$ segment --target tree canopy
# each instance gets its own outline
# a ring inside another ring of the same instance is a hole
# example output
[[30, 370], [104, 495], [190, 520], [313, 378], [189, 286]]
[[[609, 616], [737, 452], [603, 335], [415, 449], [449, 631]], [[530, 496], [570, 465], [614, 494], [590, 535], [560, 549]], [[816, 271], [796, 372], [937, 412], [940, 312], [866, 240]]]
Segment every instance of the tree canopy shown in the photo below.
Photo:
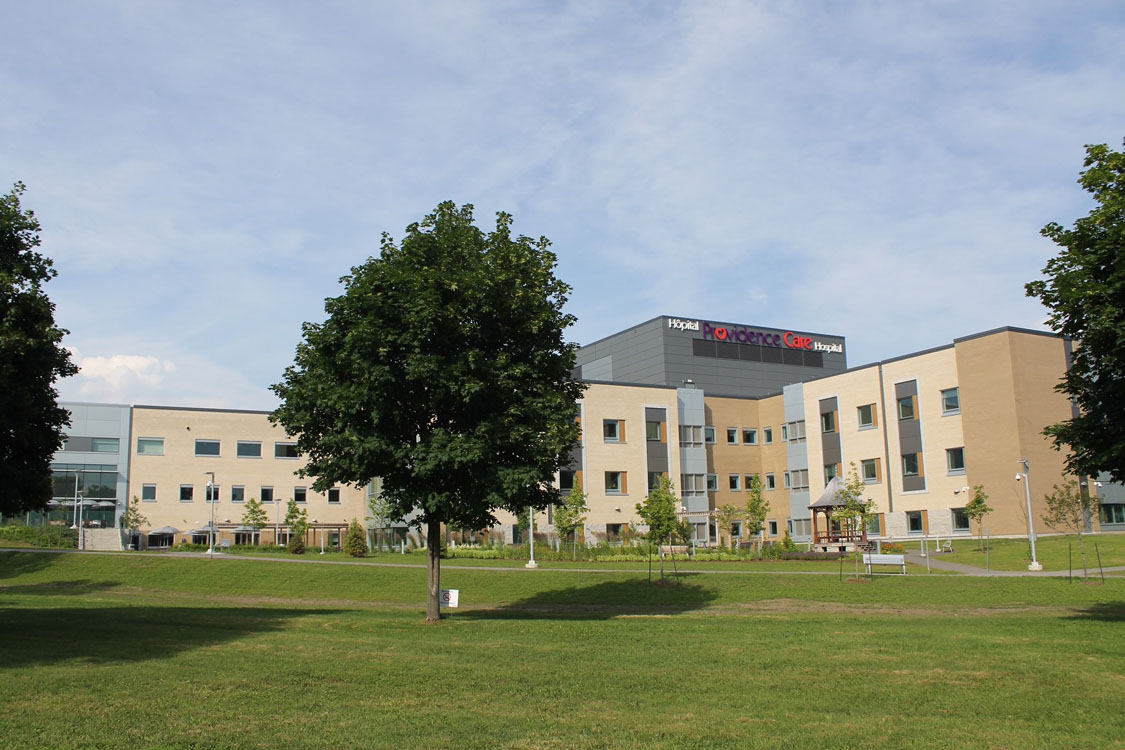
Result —
[[14, 514], [44, 508], [52, 495], [50, 460], [65, 438], [64, 427], [70, 424], [69, 413], [58, 405], [58, 395], [54, 385], [57, 379], [75, 374], [77, 370], [61, 342], [67, 331], [55, 326], [53, 306], [42, 287], [57, 275], [51, 260], [34, 249], [40, 245], [39, 224], [32, 211], [21, 209], [20, 198], [26, 187], [17, 182], [10, 192], [0, 197], [0, 473], [6, 478], [0, 493], [0, 514]]
[[579, 437], [574, 408], [584, 386], [572, 378], [576, 346], [563, 340], [564, 331], [575, 319], [562, 311], [570, 288], [554, 276], [556, 260], [547, 240], [511, 235], [511, 216], [499, 212], [493, 232], [483, 233], [473, 222], [473, 207], [444, 202], [421, 222], [409, 226], [400, 246], [384, 233], [380, 255], [355, 268], [342, 279], [344, 294], [326, 301], [326, 322], [305, 324], [295, 360], [273, 390], [283, 402], [271, 417], [297, 438], [299, 451], [308, 459], [302, 475], [314, 477], [317, 492], [338, 484], [362, 485], [375, 476], [382, 479], [382, 496], [400, 519], [415, 511], [427, 530], [431, 567], [428, 619], [437, 619], [438, 537], [441, 523], [476, 530], [495, 525], [494, 511], [503, 508], [518, 514], [530, 506], [542, 509], [559, 498], [551, 482]]
[[1070, 472], [1080, 476], [1094, 476], [1107, 471], [1116, 482], [1125, 482], [1125, 278], [1125, 153], [1113, 151], [1104, 144], [1086, 146], [1085, 168], [1078, 181], [1092, 195], [1098, 205], [1085, 217], [1078, 219], [1069, 230], [1052, 221], [1041, 232], [1063, 249], [1042, 269], [1046, 278], [1026, 284], [1027, 296], [1038, 297], [1050, 311], [1049, 324], [1057, 333], [1077, 341], [1071, 365], [1057, 390], [1073, 398], [1080, 412], [1073, 418], [1048, 427], [1044, 433], [1053, 438], [1056, 449], [1068, 448], [1067, 466]]

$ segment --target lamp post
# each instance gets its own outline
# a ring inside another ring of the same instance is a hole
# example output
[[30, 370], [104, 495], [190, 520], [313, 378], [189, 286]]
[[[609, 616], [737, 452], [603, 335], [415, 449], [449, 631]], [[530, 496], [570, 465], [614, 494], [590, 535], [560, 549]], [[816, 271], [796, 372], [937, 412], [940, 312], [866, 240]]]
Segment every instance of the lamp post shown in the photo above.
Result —
[[78, 472], [75, 472], [74, 501], [74, 515], [73, 513], [74, 520], [71, 528], [78, 530], [79, 498], [79, 489], [78, 491], [79, 477]]
[[534, 509], [532, 506], [529, 510], [529, 531], [530, 553], [530, 558], [528, 563], [526, 563], [525, 568], [534, 569], [539, 567], [535, 560], [534, 555]]
[[1016, 461], [1023, 465], [1024, 471], [1016, 475], [1017, 481], [1022, 477], [1025, 488], [1025, 493], [1027, 508], [1030, 546], [1031, 550], [1032, 561], [1028, 567], [1028, 571], [1043, 571], [1042, 565], [1038, 562], [1036, 552], [1036, 538], [1033, 526], [1033, 519], [1030, 492], [1029, 480], [1028, 476], [1029, 472], [1029, 461], [1025, 457]]
[[215, 477], [214, 472], [203, 472], [210, 477], [209, 479], [207, 493], [207, 497], [210, 507], [209, 540], [210, 540], [208, 552], [210, 558], [213, 559], [214, 547], [214, 508], [216, 499], [214, 493], [214, 489]]

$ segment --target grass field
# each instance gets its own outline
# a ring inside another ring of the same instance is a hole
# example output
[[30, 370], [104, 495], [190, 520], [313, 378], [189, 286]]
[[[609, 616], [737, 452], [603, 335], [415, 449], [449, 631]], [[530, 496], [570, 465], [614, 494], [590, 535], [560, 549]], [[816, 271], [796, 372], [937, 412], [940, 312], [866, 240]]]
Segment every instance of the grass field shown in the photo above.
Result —
[[[1077, 535], [1037, 537], [1036, 556], [1046, 571], [1066, 571], [1068, 567], [1068, 546], [1073, 555], [1072, 564], [1079, 575], [1083, 569], [1078, 539]], [[1125, 533], [1083, 535], [1087, 553], [1087, 563], [1095, 574], [1098, 566], [1095, 544], [1100, 555], [1103, 566], [1125, 566]], [[1026, 570], [1030, 559], [1027, 539], [994, 539], [990, 541], [989, 564], [993, 570]], [[939, 554], [936, 559], [985, 567], [985, 554], [979, 550], [978, 541], [975, 537], [971, 540], [957, 540], [954, 554]]]
[[650, 586], [640, 570], [606, 573], [484, 568], [445, 570], [443, 586], [461, 589], [462, 606], [438, 625], [422, 624], [423, 569], [126, 555], [82, 555], [0, 551], [0, 745], [5, 747], [96, 748], [139, 747], [205, 748], [384, 747], [514, 748], [911, 747], [1121, 747], [1125, 732], [1124, 579], [1091, 586], [1037, 578], [983, 579], [952, 576], [886, 577], [867, 584], [840, 584], [835, 576], [693, 573], [668, 586]]

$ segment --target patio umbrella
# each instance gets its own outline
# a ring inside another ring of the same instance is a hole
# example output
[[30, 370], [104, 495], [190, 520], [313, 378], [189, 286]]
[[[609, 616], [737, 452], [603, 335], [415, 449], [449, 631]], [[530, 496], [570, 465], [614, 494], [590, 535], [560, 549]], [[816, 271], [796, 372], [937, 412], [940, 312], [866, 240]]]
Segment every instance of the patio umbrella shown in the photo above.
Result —
[[108, 508], [112, 508], [116, 507], [116, 503], [112, 501], [104, 500], [96, 503], [97, 507]]
[[180, 533], [178, 529], [168, 526], [166, 526], [159, 529], [153, 530], [148, 532], [149, 535], [174, 535]]

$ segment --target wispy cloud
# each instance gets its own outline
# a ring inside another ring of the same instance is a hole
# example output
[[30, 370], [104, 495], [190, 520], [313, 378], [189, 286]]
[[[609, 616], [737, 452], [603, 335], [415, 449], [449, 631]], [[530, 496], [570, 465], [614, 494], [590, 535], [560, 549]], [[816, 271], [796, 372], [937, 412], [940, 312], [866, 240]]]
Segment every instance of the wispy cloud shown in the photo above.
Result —
[[301, 321], [323, 318], [322, 299], [339, 292], [338, 278], [377, 250], [380, 231], [398, 236], [442, 199], [474, 203], [485, 226], [497, 209], [513, 212], [517, 231], [552, 238], [579, 322], [573, 337], [585, 342], [664, 312], [844, 334], [853, 364], [942, 343], [956, 336], [1005, 324], [1038, 326], [1044, 312], [1021, 291], [1055, 249], [1037, 234], [1047, 220], [1071, 221], [1089, 206], [1074, 183], [1085, 142], [1120, 142], [1125, 111], [1120, 82], [1125, 11], [1118, 2], [871, 2], [819, 5], [721, 0], [676, 4], [579, 2], [550, 5], [460, 2], [391, 5], [239, 3], [155, 4], [105, 0], [69, 6], [30, 2], [8, 9], [0, 36], [0, 86], [14, 105], [0, 110], [0, 181], [24, 180], [60, 275], [49, 289], [69, 338], [90, 366], [61, 388], [64, 397], [269, 408], [275, 401], [267, 389], [291, 360]]

